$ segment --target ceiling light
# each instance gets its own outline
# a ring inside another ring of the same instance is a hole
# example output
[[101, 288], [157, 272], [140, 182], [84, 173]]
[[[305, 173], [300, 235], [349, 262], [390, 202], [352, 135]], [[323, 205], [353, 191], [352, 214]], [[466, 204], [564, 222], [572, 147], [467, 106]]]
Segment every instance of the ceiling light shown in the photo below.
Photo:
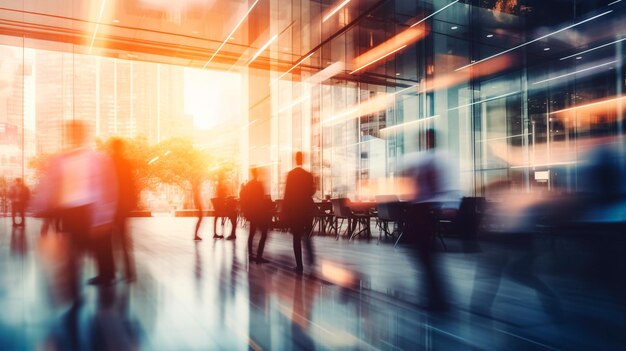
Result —
[[399, 76], [400, 76], [400, 73], [397, 73], [394, 75]]
[[547, 47], [543, 49], [545, 51], [549, 51], [550, 49], [551, 48]]
[[92, 49], [100, 24], [99, 22], [101, 21], [106, 2], [106, 0], [102, 0], [96, 25], [90, 41], [89, 49], [88, 50], [88, 54], [91, 54]]
[[235, 38], [233, 37], [231, 37], [227, 40], [235, 40]]
[[451, 29], [454, 30], [458, 29], [458, 26], [452, 26]]
[[121, 21], [118, 19], [113, 19], [112, 22], [114, 23], [118, 23]]
[[578, 60], [582, 59], [582, 56], [578, 56], [577, 58], [576, 56], [576, 60]]
[[493, 34], [489, 34], [485, 36], [488, 38], [490, 38], [494, 36]]

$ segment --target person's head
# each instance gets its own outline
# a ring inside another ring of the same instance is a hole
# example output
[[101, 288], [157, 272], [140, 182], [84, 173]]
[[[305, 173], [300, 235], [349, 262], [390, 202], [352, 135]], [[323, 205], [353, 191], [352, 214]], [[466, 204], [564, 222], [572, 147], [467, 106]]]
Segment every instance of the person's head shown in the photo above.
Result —
[[302, 166], [303, 164], [303, 153], [300, 151], [299, 151], [295, 153], [295, 161], [297, 166]]
[[250, 174], [252, 179], [257, 179], [258, 175], [258, 168], [256, 167], [252, 167], [250, 170]]
[[22, 178], [19, 178], [19, 177], [15, 179], [15, 184], [22, 184]]
[[112, 140], [110, 145], [111, 151], [114, 155], [119, 155], [123, 154], [124, 150], [124, 142], [123, 140], [119, 138], [116, 138]]
[[87, 127], [84, 121], [78, 120], [73, 120], [65, 122], [65, 137], [66, 135], [67, 146], [71, 148], [78, 147], [85, 145], [87, 141]]

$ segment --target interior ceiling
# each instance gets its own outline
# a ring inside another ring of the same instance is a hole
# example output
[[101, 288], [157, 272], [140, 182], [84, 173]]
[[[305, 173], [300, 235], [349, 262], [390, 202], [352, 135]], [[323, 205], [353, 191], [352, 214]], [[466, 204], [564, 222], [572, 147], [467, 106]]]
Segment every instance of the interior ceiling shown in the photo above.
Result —
[[[215, 0], [64, 0], [0, 0], [0, 35], [23, 37], [25, 46], [65, 50], [69, 44], [73, 52], [168, 63], [203, 67], [248, 9], [248, 0], [219, 1]], [[222, 69], [229, 68], [244, 56], [249, 57], [255, 52], [248, 45], [247, 31], [243, 25], [220, 51], [210, 64], [212, 68]], [[41, 41], [57, 43], [52, 45]]]

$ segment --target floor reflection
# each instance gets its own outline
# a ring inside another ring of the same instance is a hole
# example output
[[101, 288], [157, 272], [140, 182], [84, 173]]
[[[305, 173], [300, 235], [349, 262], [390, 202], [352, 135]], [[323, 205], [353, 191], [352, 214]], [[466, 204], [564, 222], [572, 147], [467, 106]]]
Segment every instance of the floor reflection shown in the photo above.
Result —
[[[332, 238], [315, 238], [319, 259], [313, 274], [297, 275], [291, 271], [293, 256], [290, 237], [285, 233], [270, 233], [265, 254], [272, 263], [259, 265], [248, 260], [246, 229], [239, 230], [236, 241], [215, 240], [191, 241], [187, 239], [194, 226], [193, 219], [149, 218], [132, 220], [138, 281], [130, 283], [121, 279], [112, 287], [98, 288], [82, 284], [80, 302], [72, 305], [51, 295], [50, 266], [38, 253], [43, 241], [37, 220], [29, 220], [25, 230], [11, 230], [5, 219], [0, 219], [0, 300], [4, 313], [0, 315], [0, 349], [15, 350], [312, 350], [399, 350], [540, 349], [618, 349], [624, 346], [624, 296], [606, 286], [587, 284], [578, 277], [550, 273], [564, 262], [548, 251], [509, 250], [504, 247], [481, 245], [479, 250], [464, 251], [451, 240], [448, 252], [441, 254], [441, 270], [449, 284], [452, 309], [445, 313], [430, 313], [423, 309], [419, 266], [412, 265], [410, 252], [384, 244], [336, 241]], [[88, 258], [81, 276], [92, 276], [96, 268]], [[612, 287], [624, 285], [611, 282]]]

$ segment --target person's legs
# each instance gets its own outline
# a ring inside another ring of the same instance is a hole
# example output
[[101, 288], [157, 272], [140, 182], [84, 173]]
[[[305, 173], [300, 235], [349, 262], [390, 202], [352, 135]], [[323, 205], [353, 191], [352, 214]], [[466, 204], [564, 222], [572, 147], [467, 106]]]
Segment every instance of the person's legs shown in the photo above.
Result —
[[296, 266], [295, 269], [300, 272], [302, 272], [303, 268], [302, 258], [301, 237], [302, 230], [301, 227], [295, 226], [297, 227], [292, 227], [293, 243], [294, 254], [296, 262]]
[[16, 202], [12, 202], [11, 204], [11, 208], [12, 224], [14, 227], [18, 225], [16, 221], [16, 216], [17, 210], [16, 206], [17, 204]]
[[218, 221], [222, 218], [216, 214], [214, 218], [213, 227], [213, 231], [214, 233], [213, 238], [223, 238], [223, 235], [218, 235], [217, 232], [217, 227]]
[[445, 294], [438, 269], [434, 260], [434, 254], [432, 250], [432, 240], [435, 234], [435, 219], [433, 215], [433, 204], [429, 204], [425, 203], [412, 205], [409, 212], [407, 228], [411, 236], [411, 240], [414, 246], [414, 255], [424, 271], [429, 307], [433, 309], [442, 310], [446, 307]]
[[257, 222], [251, 219], [250, 224], [248, 240], [248, 251], [249, 257], [253, 257], [253, 240], [254, 236], [256, 233], [257, 226]]
[[309, 265], [311, 265], [315, 264], [315, 256], [312, 241], [310, 236], [311, 228], [309, 227], [305, 227], [302, 232], [302, 236], [304, 243], [305, 248], [307, 255], [307, 261]]
[[232, 212], [229, 216], [228, 219], [230, 220], [231, 226], [231, 232], [229, 236], [226, 238], [229, 240], [234, 240], [236, 237], [236, 224], [237, 216], [236, 212]]
[[19, 202], [17, 207], [17, 211], [21, 219], [21, 222], [18, 224], [23, 227], [25, 226], [25, 204], [21, 202]]
[[135, 268], [132, 250], [133, 250], [133, 245], [131, 236], [127, 229], [126, 220], [125, 218], [118, 220], [117, 226], [119, 241], [122, 251], [125, 267], [125, 278], [131, 281], [135, 279]]
[[201, 240], [201, 238], [198, 234], [200, 227], [204, 217], [203, 218], [202, 210], [199, 210], [199, 213], [197, 221], [195, 228], [195, 231], [194, 240]]
[[260, 226], [261, 234], [261, 238], [258, 246], [257, 253], [257, 262], [261, 263], [265, 262], [263, 258], [263, 254], [266, 240], [267, 239], [268, 229], [267, 225], [262, 225]]
[[114, 278], [115, 274], [112, 249], [111, 233], [106, 233], [92, 239], [92, 248], [94, 252], [98, 269], [98, 275], [92, 282], [97, 284], [102, 283], [110, 283]]

